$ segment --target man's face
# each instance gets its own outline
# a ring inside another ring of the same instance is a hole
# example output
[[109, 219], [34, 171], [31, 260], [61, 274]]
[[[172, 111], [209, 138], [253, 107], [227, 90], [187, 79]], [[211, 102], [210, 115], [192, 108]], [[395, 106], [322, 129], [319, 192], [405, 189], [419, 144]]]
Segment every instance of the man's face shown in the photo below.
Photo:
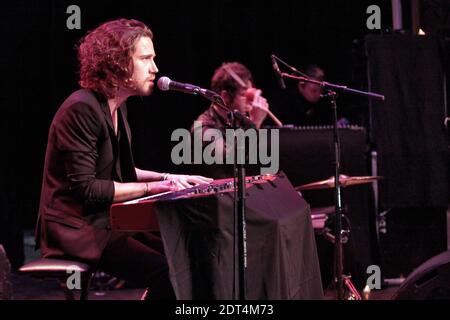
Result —
[[299, 83], [298, 86], [300, 92], [307, 101], [311, 103], [317, 103], [320, 99], [322, 92], [321, 88], [318, 85], [310, 83]]
[[133, 95], [147, 96], [151, 94], [153, 90], [155, 77], [158, 70], [154, 60], [155, 56], [154, 46], [152, 40], [148, 37], [142, 37], [135, 43], [135, 50], [132, 56], [133, 70], [132, 79], [133, 81], [131, 90], [133, 91]]

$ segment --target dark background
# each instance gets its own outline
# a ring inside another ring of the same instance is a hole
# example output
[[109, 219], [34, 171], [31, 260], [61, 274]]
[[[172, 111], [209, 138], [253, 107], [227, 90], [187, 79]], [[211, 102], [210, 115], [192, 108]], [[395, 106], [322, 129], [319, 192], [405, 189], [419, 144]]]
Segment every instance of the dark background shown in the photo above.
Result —
[[[23, 262], [21, 238], [23, 229], [33, 229], [36, 220], [48, 128], [57, 109], [67, 96], [78, 88], [78, 65], [75, 46], [83, 35], [103, 22], [122, 17], [138, 19], [147, 24], [153, 31], [159, 76], [165, 75], [174, 80], [192, 83], [208, 88], [213, 71], [224, 61], [238, 61], [246, 65], [252, 72], [257, 86], [269, 100], [274, 111], [285, 106], [277, 104], [277, 98], [283, 94], [278, 87], [271, 66], [269, 56], [274, 53], [300, 70], [308, 63], [316, 63], [325, 70], [328, 81], [347, 85], [360, 89], [367, 89], [367, 79], [363, 39], [368, 34], [388, 33], [391, 25], [391, 9], [389, 0], [336, 1], [290, 0], [268, 2], [256, 1], [143, 1], [131, 0], [124, 2], [100, 1], [27, 1], [2, 1], [0, 13], [0, 63], [1, 151], [0, 181], [1, 191], [0, 236], [3, 243], [9, 244], [9, 254], [15, 268]], [[208, 107], [208, 102], [198, 97], [173, 92], [163, 93], [156, 90], [150, 97], [129, 99], [129, 119], [133, 134], [133, 146], [136, 164], [140, 167], [157, 171], [180, 171], [170, 162], [170, 152], [174, 144], [169, 138], [175, 128], [189, 128], [196, 117]], [[356, 124], [365, 125], [371, 134], [368, 118], [368, 103], [364, 98], [342, 95], [338, 102], [340, 109], [350, 108], [358, 113]], [[380, 5], [382, 21], [381, 30], [368, 31], [366, 8], [372, 4]], [[70, 30], [66, 27], [67, 7], [74, 4], [81, 8], [81, 30]], [[404, 1], [404, 24], [407, 30], [411, 19], [408, 15], [408, 1]]]
[[[0, 58], [2, 79], [1, 102], [3, 148], [2, 189], [19, 196], [21, 217], [24, 227], [33, 227], [36, 215], [48, 129], [53, 116], [59, 106], [70, 93], [78, 88], [78, 65], [75, 46], [83, 35], [103, 22], [121, 17], [138, 19], [149, 25], [153, 31], [159, 76], [165, 75], [177, 81], [194, 83], [208, 88], [213, 71], [224, 61], [240, 61], [252, 71], [256, 83], [268, 98], [279, 92], [271, 66], [269, 56], [274, 53], [298, 68], [311, 62], [321, 65], [326, 71], [330, 81], [352, 84], [352, 42], [368, 33], [366, 7], [374, 1], [339, 1], [339, 6], [333, 1], [280, 1], [268, 3], [257, 1], [132, 1], [113, 3], [109, 1], [28, 1], [4, 2], [0, 15], [2, 47]], [[156, 90], [151, 97], [130, 99], [129, 115], [133, 134], [133, 144], [137, 166], [163, 171], [171, 169], [170, 151], [174, 144], [170, 140], [170, 133], [177, 128], [189, 128], [197, 116], [208, 107], [208, 102], [196, 97], [171, 92], [165, 93]], [[66, 27], [67, 7], [76, 3], [81, 9], [81, 30], [70, 30]], [[383, 22], [390, 22], [390, 4], [382, 7]], [[389, 0], [379, 4], [389, 4]]]

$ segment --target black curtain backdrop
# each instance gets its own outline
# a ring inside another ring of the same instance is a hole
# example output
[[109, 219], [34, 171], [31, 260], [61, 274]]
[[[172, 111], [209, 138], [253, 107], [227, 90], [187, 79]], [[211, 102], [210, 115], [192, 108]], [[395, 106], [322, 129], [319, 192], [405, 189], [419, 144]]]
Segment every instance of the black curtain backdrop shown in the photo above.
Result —
[[444, 122], [446, 112], [444, 102], [444, 50], [436, 36], [385, 35], [387, 36], [369, 36], [366, 42], [369, 76], [372, 90], [381, 92], [387, 97], [385, 102], [373, 101], [371, 108], [373, 130], [371, 135], [378, 154], [378, 174], [386, 178], [379, 183], [380, 199], [380, 212], [386, 210], [384, 231], [379, 236], [384, 276], [394, 278], [408, 274], [425, 261], [433, 256], [446, 250], [446, 214], [449, 198], [449, 174], [448, 170], [449, 158], [447, 133]]
[[371, 110], [373, 117], [373, 135], [378, 155], [379, 174], [387, 178], [380, 183], [380, 199], [382, 208], [442, 207], [447, 208], [449, 199], [448, 180], [448, 140], [444, 122], [445, 118], [443, 68], [440, 48], [438, 39], [434, 37], [399, 35], [390, 35], [386, 36], [369, 36], [366, 42], [370, 75], [371, 89], [383, 93], [387, 100], [383, 102], [373, 101]]

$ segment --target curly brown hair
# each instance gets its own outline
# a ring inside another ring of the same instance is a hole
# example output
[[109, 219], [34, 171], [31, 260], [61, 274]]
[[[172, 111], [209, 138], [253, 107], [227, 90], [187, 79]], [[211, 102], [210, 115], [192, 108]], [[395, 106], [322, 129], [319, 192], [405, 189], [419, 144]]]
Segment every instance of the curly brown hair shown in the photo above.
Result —
[[131, 19], [119, 19], [112, 21], [106, 22], [90, 32], [84, 37], [80, 41], [78, 48], [78, 59], [80, 63], [80, 79], [79, 83], [81, 87], [93, 90], [102, 94], [109, 98], [113, 97], [120, 86], [127, 86], [133, 73], [133, 67], [132, 58], [135, 48], [135, 43], [142, 37], [148, 37], [153, 40], [153, 33], [145, 24], [139, 21]]
[[227, 68], [232, 70], [235, 74], [245, 82], [249, 81], [253, 83], [253, 78], [251, 73], [245, 66], [240, 63], [236, 62], [229, 62], [227, 63], [223, 63], [220, 67], [216, 69], [212, 77], [211, 82], [211, 86], [212, 90], [219, 93], [223, 90], [228, 92], [233, 99], [237, 92], [242, 86], [226, 71]]

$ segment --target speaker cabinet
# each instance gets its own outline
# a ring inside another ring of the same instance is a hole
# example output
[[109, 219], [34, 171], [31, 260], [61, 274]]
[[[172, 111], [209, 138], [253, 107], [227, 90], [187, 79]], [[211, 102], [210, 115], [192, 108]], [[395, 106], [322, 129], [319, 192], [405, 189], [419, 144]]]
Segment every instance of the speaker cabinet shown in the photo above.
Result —
[[405, 281], [393, 297], [394, 300], [427, 300], [450, 299], [450, 251], [446, 251], [428, 260], [417, 268]]

